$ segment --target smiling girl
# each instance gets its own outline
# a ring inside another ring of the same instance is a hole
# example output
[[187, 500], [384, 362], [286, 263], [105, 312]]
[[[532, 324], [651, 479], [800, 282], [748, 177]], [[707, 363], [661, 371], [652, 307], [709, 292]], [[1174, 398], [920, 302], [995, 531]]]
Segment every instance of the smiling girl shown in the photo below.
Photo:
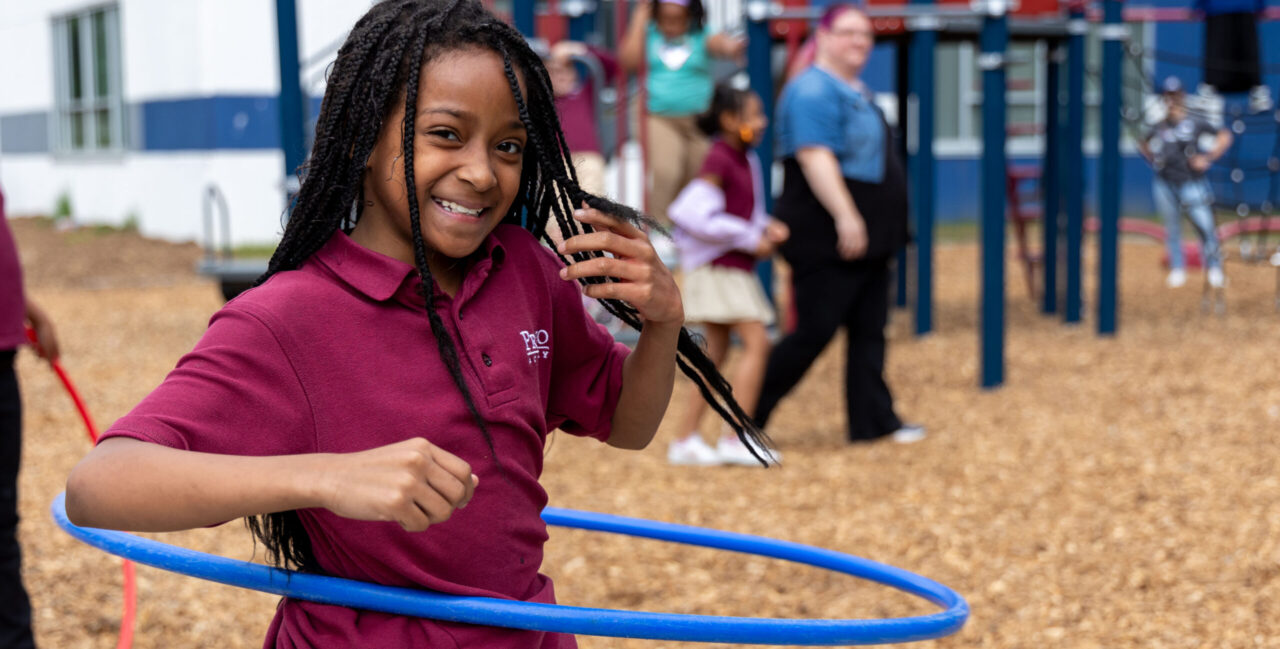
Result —
[[[762, 436], [729, 395], [729, 388], [682, 328], [683, 308], [674, 282], [638, 227], [644, 216], [580, 190], [555, 115], [547, 72], [520, 35], [472, 0], [389, 0], [376, 5], [353, 27], [328, 80], [312, 153], [284, 237], [259, 285], [216, 312], [203, 338], [156, 390], [110, 428], [68, 479], [67, 514], [78, 525], [144, 531], [185, 530], [245, 517], [275, 564], [345, 578], [469, 595], [554, 603], [552, 582], [538, 572], [547, 535], [539, 515], [548, 498], [538, 482], [546, 437], [554, 428], [626, 449], [642, 449], [652, 438], [670, 397], [676, 364], [716, 398], [716, 407], [745, 439]], [[265, 647], [573, 647], [573, 637], [425, 620], [284, 599], [266, 636]], [[583, 311], [580, 293], [603, 300], [612, 312], [643, 331], [633, 351], [618, 344]], [[560, 257], [537, 242], [554, 217]]]

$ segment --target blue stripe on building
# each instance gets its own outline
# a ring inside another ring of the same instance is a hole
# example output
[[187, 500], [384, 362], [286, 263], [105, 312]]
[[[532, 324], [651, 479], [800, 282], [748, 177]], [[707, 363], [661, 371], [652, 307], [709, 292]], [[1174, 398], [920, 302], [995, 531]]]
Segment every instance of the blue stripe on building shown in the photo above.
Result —
[[[130, 128], [127, 150], [138, 151], [266, 150], [279, 148], [279, 127], [278, 102], [274, 96], [220, 96], [144, 102], [125, 106], [126, 122]], [[0, 115], [0, 154], [38, 154], [51, 152], [50, 131], [50, 111]], [[308, 136], [312, 135], [322, 100], [318, 96], [308, 100]]]
[[0, 153], [10, 153], [14, 154], [47, 152], [50, 148], [48, 114], [43, 112], [15, 114], [0, 117]]
[[142, 150], [147, 151], [276, 149], [280, 147], [278, 100], [273, 96], [215, 96], [213, 97], [147, 102], [140, 104], [142, 130]]
[[[270, 150], [280, 148], [278, 101], [274, 96], [251, 96], [220, 96], [144, 102], [125, 106], [126, 121], [135, 132], [129, 133], [127, 149], [137, 151]], [[0, 115], [0, 154], [34, 154], [51, 152], [49, 120], [53, 118], [51, 111]]]

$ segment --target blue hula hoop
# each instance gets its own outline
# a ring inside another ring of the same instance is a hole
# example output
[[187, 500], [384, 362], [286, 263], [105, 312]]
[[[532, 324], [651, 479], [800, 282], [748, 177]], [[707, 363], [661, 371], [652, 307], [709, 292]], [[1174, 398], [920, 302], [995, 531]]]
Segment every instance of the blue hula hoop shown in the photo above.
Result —
[[791, 645], [842, 645], [898, 643], [940, 638], [958, 631], [969, 617], [969, 605], [959, 594], [939, 583], [892, 566], [812, 546], [737, 533], [569, 509], [545, 508], [543, 518], [548, 525], [620, 534], [738, 552], [801, 563], [883, 584], [922, 598], [946, 609], [941, 612], [915, 617], [880, 619], [787, 619], [673, 614], [590, 608], [442, 594], [431, 591], [402, 588], [284, 570], [189, 550], [122, 532], [74, 526], [65, 516], [65, 494], [58, 494], [51, 507], [56, 523], [73, 537], [106, 552], [161, 569], [211, 581], [326, 604], [456, 622], [570, 634], [697, 642]]

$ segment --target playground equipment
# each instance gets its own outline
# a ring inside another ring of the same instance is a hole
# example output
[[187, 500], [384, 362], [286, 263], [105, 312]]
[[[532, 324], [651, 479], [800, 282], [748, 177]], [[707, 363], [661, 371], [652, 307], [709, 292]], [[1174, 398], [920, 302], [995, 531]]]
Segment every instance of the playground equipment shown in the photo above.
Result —
[[[1237, 239], [1241, 259], [1247, 263], [1268, 262], [1277, 267], [1276, 307], [1280, 310], [1280, 245], [1272, 255], [1269, 234], [1280, 231], [1280, 221], [1274, 213], [1280, 201], [1280, 112], [1271, 107], [1265, 110], [1252, 110], [1244, 97], [1227, 98], [1203, 89], [1185, 96], [1184, 105], [1189, 114], [1231, 130], [1234, 142], [1227, 154], [1206, 171], [1214, 192], [1215, 231], [1225, 254], [1227, 241]], [[1158, 67], [1177, 74], [1215, 65], [1213, 61], [1129, 43], [1125, 49], [1126, 61], [1136, 73], [1131, 77], [1139, 81], [1125, 85], [1122, 117], [1128, 132], [1137, 140], [1154, 122], [1164, 118], [1164, 107], [1158, 96], [1153, 70]], [[1224, 314], [1226, 308], [1223, 290], [1212, 290], [1206, 285], [1201, 309]], [[1139, 231], [1164, 243], [1164, 230], [1152, 225], [1153, 231], [1142, 232], [1133, 220], [1121, 220], [1121, 230]], [[1278, 66], [1262, 65], [1264, 73], [1280, 72]], [[1152, 17], [1172, 19], [1179, 15], [1163, 12]]]
[[[1013, 87], [1006, 78], [1010, 41], [1045, 42], [1048, 55], [1041, 61], [1050, 99], [1032, 124], [1045, 143], [1037, 174], [1042, 241], [1038, 252], [1031, 249], [1026, 228], [1015, 231], [1024, 273], [1040, 272], [1040, 282], [1028, 282], [1045, 314], [1061, 313], [1066, 323], [1082, 322], [1085, 160], [1081, 145], [1085, 138], [1085, 36], [1094, 33], [1102, 42], [1100, 133], [1097, 174], [1098, 266], [1096, 321], [1100, 336], [1117, 333], [1117, 284], [1121, 173], [1120, 140], [1125, 49], [1131, 46], [1129, 21], [1189, 22], [1197, 19], [1190, 8], [1126, 5], [1120, 0], [926, 0], [910, 1], [868, 0], [866, 7], [880, 40], [897, 48], [897, 123], [902, 127], [911, 188], [914, 252], [899, 259], [898, 304], [911, 304], [915, 334], [923, 335], [933, 330], [933, 236], [937, 166], [934, 154], [934, 56], [937, 43], [964, 39], [981, 44], [978, 60], [986, 101], [982, 102], [981, 271], [980, 384], [995, 388], [1004, 381], [1005, 228], [1010, 214], [1016, 227], [1030, 224], [1033, 209], [1011, 211], [1010, 176], [1023, 172], [1011, 169], [1005, 150], [1008, 135], [1005, 101], [991, 101]], [[774, 96], [777, 53], [794, 54], [819, 12], [806, 0], [706, 0], [711, 12], [740, 11], [749, 41], [747, 70], [754, 90], [766, 99]], [[629, 0], [511, 0], [509, 18], [524, 34], [554, 40], [561, 37], [598, 42], [626, 27]], [[297, 62], [295, 0], [277, 0], [282, 61]], [[627, 107], [634, 95], [624, 74], [614, 90], [616, 143], [645, 137], [629, 138]], [[306, 120], [282, 98], [282, 122], [286, 136]], [[285, 137], [286, 174], [292, 174], [303, 155]], [[1253, 167], [1244, 165], [1223, 171], [1228, 181], [1244, 187], [1251, 181], [1234, 179]], [[772, 160], [772, 136], [767, 132], [758, 151], [763, 160]], [[1246, 245], [1260, 259], [1258, 226], [1250, 226], [1255, 242]], [[1280, 18], [1280, 6], [1262, 11], [1263, 21]], [[296, 79], [296, 66], [282, 66], [282, 79]], [[1250, 212], [1267, 223], [1271, 209]], [[1267, 159], [1268, 172], [1280, 171], [1280, 163]], [[1201, 58], [1184, 56], [1193, 65], [1203, 65]], [[285, 84], [282, 94], [293, 92], [293, 84]]]
[[[1009, 194], [1009, 163], [1006, 153], [1006, 102], [991, 99], [1005, 96], [1007, 85], [1005, 69], [1011, 62], [1005, 53], [1011, 39], [1049, 42], [1048, 73], [1051, 84], [1057, 85], [1063, 64], [1083, 67], [1083, 38], [1087, 29], [1083, 5], [1074, 7], [1071, 19], [1065, 19], [1056, 0], [1024, 2], [1017, 6], [1000, 0], [980, 2], [915, 2], [904, 4], [871, 1], [866, 7], [880, 41], [894, 43], [898, 52], [898, 123], [905, 131], [908, 168], [912, 183], [912, 219], [915, 233], [914, 278], [905, 278], [906, 264], [900, 265], [900, 293], [914, 279], [913, 317], [915, 333], [923, 335], [933, 329], [932, 265], [936, 162], [934, 155], [934, 49], [941, 40], [978, 40], [982, 53], [978, 58], [984, 92], [981, 209], [982, 281], [981, 328], [981, 386], [994, 387], [1003, 383], [1005, 234]], [[1066, 171], [1083, 169], [1083, 157], [1063, 164], [1059, 151], [1072, 151], [1060, 143], [1083, 139], [1083, 75], [1070, 98], [1081, 107], [1066, 124], [1062, 123], [1060, 102], [1048, 101], [1047, 114], [1041, 121], [1047, 146], [1040, 176], [1045, 219], [1043, 254], [1025, 253], [1027, 264], [1043, 256], [1044, 311], [1057, 311], [1057, 225], [1062, 186], [1080, 187], [1080, 176]], [[812, 8], [787, 8], [762, 0], [749, 0], [746, 5], [753, 87], [763, 96], [772, 96], [772, 80], [764, 50], [755, 46], [757, 39], [766, 38], [772, 21], [816, 19], [819, 11]], [[1080, 251], [1083, 219], [1083, 203], [1068, 201], [1067, 281], [1067, 322], [1079, 321]], [[1068, 58], [1059, 55], [1064, 44], [1071, 43]], [[762, 158], [772, 154], [761, 146]]]
[[930, 601], [946, 610], [928, 615], [888, 619], [773, 619], [652, 613], [532, 603], [476, 597], [463, 597], [276, 569], [179, 548], [121, 532], [77, 527], [65, 515], [64, 494], [60, 494], [51, 506], [56, 523], [75, 538], [106, 551], [151, 566], [207, 580], [321, 603], [457, 622], [584, 635], [728, 643], [806, 645], [841, 645], [895, 643], [939, 638], [957, 632], [970, 614], [966, 600], [946, 586], [891, 566], [824, 549], [750, 535], [568, 509], [546, 508], [542, 516], [548, 525], [619, 534], [740, 552], [810, 565], [883, 584]]
[[[880, 41], [894, 43], [898, 51], [898, 124], [905, 127], [907, 160], [913, 188], [912, 200], [916, 239], [914, 278], [908, 278], [906, 262], [899, 265], [899, 304], [907, 302], [907, 285], [915, 280], [914, 319], [918, 335], [932, 331], [932, 235], [935, 208], [932, 188], [936, 165], [933, 157], [934, 49], [940, 39], [980, 40], [984, 49], [979, 61], [988, 97], [1004, 96], [1006, 59], [1005, 50], [1010, 39], [1051, 40], [1056, 46], [1072, 37], [1079, 42], [1073, 51], [1083, 67], [1084, 5], [1080, 5], [1074, 23], [1063, 18], [1057, 0], [1027, 0], [1017, 7], [1003, 0], [894, 3], [872, 0], [866, 7]], [[1004, 263], [1006, 204], [1005, 108], [1003, 100], [983, 103], [983, 226], [982, 385], [992, 387], [1003, 382], [1004, 293]], [[821, 10], [801, 1], [777, 3], [766, 0], [744, 0], [741, 4], [746, 24], [748, 73], [753, 89], [763, 98], [775, 97], [774, 50], [779, 40], [792, 55]], [[1059, 186], [1080, 186], [1079, 177], [1063, 178], [1063, 168], [1081, 168], [1084, 164], [1058, 164], [1059, 139], [1072, 140], [1069, 129], [1045, 128], [1046, 137], [1050, 142], [1043, 175], [1048, 219], [1057, 221]], [[1080, 235], [1068, 240], [1068, 278], [1068, 319], [1077, 322], [1079, 299], [1070, 298], [1073, 288], [1078, 293]], [[1057, 227], [1045, 228], [1045, 286], [1056, 288]], [[528, 35], [539, 26], [533, 2], [516, 2], [513, 6], [514, 23]], [[766, 133], [757, 150], [762, 160], [772, 160], [772, 134]], [[1057, 290], [1045, 290], [1046, 312], [1056, 311]], [[1083, 204], [1074, 204], [1077, 226], [1066, 231], [1082, 232]], [[586, 12], [569, 19], [585, 21], [601, 4], [585, 3]], [[1074, 141], [1081, 140], [1083, 113], [1081, 109]], [[1056, 104], [1045, 123], [1059, 123]], [[626, 4], [619, 2], [612, 7], [618, 19]], [[1049, 71], [1056, 76], [1061, 57], [1053, 56], [1058, 62]], [[765, 101], [767, 115], [772, 118], [772, 101]], [[771, 178], [766, 174], [766, 196], [770, 196]], [[1083, 105], [1083, 83], [1075, 97]]]
[[[933, 119], [934, 47], [939, 40], [979, 38], [983, 52], [977, 61], [983, 77], [982, 229], [981, 384], [988, 388], [1003, 382], [1004, 236], [1006, 214], [1012, 221], [1024, 270], [1030, 275], [1038, 264], [1043, 273], [1041, 311], [1054, 314], [1062, 303], [1066, 323], [1080, 322], [1082, 312], [1081, 251], [1085, 229], [1083, 151], [1085, 107], [1085, 35], [1094, 33], [1102, 43], [1102, 66], [1098, 72], [1100, 137], [1096, 227], [1099, 249], [1097, 309], [1097, 331], [1104, 336], [1117, 332], [1118, 233], [1140, 227], [1120, 220], [1120, 128], [1124, 113], [1122, 68], [1126, 50], [1134, 47], [1128, 22], [1189, 22], [1199, 20], [1190, 8], [1123, 6], [1118, 0], [1020, 3], [992, 2], [913, 2], [905, 5], [871, 0], [866, 6], [882, 41], [897, 42], [899, 125], [905, 125], [916, 237], [914, 323], [918, 335], [932, 330], [932, 238], [934, 199]], [[1049, 99], [1032, 127], [1043, 135], [1044, 151], [1039, 169], [1009, 165], [1004, 153], [1008, 122], [1003, 101], [992, 101], [1012, 88], [1002, 73], [1011, 60], [1006, 51], [1010, 40], [1039, 40], [1047, 44], [1045, 79]], [[1266, 200], [1250, 206], [1244, 228], [1253, 233], [1271, 224], [1280, 172], [1280, 137], [1266, 162], [1228, 164], [1220, 173], [1231, 183], [1231, 191], [1218, 191], [1239, 217], [1246, 217], [1244, 205], [1236, 196], [1249, 182], [1248, 169], [1269, 173], [1273, 186]], [[790, 8], [763, 0], [747, 1], [747, 17], [762, 28], [750, 32], [753, 39], [767, 34], [762, 25], [789, 19], [813, 20], [816, 11]], [[1025, 227], [1039, 216], [1043, 241], [1039, 252], [1031, 251]], [[1023, 200], [1026, 183], [1039, 178], [1040, 208]], [[751, 79], [769, 81], [765, 59], [756, 57]], [[1248, 248], [1258, 260], [1266, 256], [1266, 248], [1257, 237]], [[1255, 125], [1235, 117], [1230, 126], [1238, 133]], [[1261, 20], [1280, 19], [1280, 6], [1264, 10]], [[1203, 58], [1183, 56], [1185, 65], [1204, 66]], [[1280, 119], [1270, 112], [1257, 121]], [[1230, 237], [1240, 230], [1219, 230]], [[1276, 297], [1280, 305], [1280, 275]]]

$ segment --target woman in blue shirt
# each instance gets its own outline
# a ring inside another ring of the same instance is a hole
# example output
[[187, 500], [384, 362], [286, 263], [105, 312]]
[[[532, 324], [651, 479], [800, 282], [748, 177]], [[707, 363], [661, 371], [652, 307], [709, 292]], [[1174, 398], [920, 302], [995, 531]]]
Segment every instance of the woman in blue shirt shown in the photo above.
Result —
[[668, 226], [667, 208], [679, 191], [697, 175], [710, 143], [695, 124], [696, 117], [708, 108], [714, 84], [711, 73], [711, 58], [735, 59], [741, 56], [745, 42], [725, 34], [708, 34], [703, 24], [705, 13], [701, 0], [645, 0], [638, 4], [619, 49], [619, 63], [628, 72], [646, 71], [645, 79], [647, 146], [650, 163], [651, 181], [647, 211]]
[[801, 379], [841, 326], [847, 329], [846, 398], [850, 441], [872, 440], [887, 436], [904, 443], [924, 438], [923, 427], [903, 424], [894, 411], [892, 396], [883, 376], [891, 256], [908, 241], [905, 173], [893, 147], [886, 121], [858, 80], [873, 45], [872, 25], [865, 14], [851, 5], [829, 7], [818, 24], [814, 64], [786, 85], [779, 100], [776, 115], [778, 152], [784, 163], [784, 188], [775, 206], [775, 216], [791, 227], [791, 238], [779, 247], [792, 272], [796, 329], [773, 347], [755, 417], [763, 427], [777, 404]]

